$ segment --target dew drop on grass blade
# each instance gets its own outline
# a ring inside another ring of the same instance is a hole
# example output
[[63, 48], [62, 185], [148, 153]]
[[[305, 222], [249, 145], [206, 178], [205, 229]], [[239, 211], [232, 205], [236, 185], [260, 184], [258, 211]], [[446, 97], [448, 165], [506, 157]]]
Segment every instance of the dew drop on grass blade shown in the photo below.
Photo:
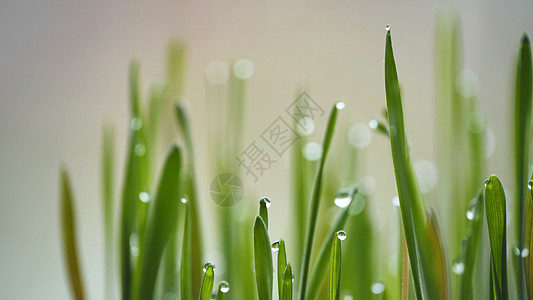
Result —
[[257, 287], [257, 291], [259, 300], [272, 300], [273, 278], [273, 266], [271, 244], [266, 226], [261, 216], [257, 216], [253, 228], [254, 254], [255, 274]]
[[214, 283], [214, 264], [208, 262], [204, 264], [203, 269], [204, 272], [201, 284], [199, 300], [209, 300], [211, 299]]

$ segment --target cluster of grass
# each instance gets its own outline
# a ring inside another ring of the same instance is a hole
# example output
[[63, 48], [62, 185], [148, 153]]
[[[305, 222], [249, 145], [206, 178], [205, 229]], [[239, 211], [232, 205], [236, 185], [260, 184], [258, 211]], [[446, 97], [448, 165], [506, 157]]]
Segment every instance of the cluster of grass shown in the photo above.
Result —
[[[366, 206], [369, 202], [361, 184], [346, 185], [337, 193], [335, 217], [325, 212], [332, 203], [326, 195], [339, 188], [338, 177], [327, 175], [327, 162], [334, 166], [340, 162], [329, 156], [339, 112], [345, 105], [340, 101], [331, 108], [323, 142], [321, 159], [309, 161], [301, 151], [306, 142], [304, 135], [293, 146], [293, 232], [288, 232], [294, 239], [272, 241], [268, 229], [270, 199], [261, 197], [255, 218], [248, 200], [229, 208], [217, 208], [217, 233], [225, 267], [222, 276], [215, 277], [215, 265], [203, 251], [191, 130], [187, 112], [181, 100], [184, 51], [182, 44], [173, 44], [170, 48], [166, 82], [152, 84], [146, 108], [142, 104], [139, 88], [139, 64], [133, 61], [130, 67], [131, 126], [119, 220], [114, 219], [114, 153], [112, 129], [104, 129], [102, 159], [102, 192], [105, 235], [106, 299], [115, 299], [115, 265], [119, 264], [120, 294], [123, 300], [166, 299], [274, 299], [353, 299], [533, 299], [533, 261], [528, 251], [533, 247], [533, 208], [529, 164], [529, 156], [532, 80], [531, 50], [527, 35], [522, 38], [517, 62], [515, 98], [515, 176], [513, 205], [516, 211], [512, 219], [508, 221], [507, 201], [503, 186], [496, 174], [484, 181], [485, 165], [483, 141], [486, 133], [485, 120], [480, 112], [468, 77], [461, 77], [460, 37], [456, 18], [444, 18], [438, 23], [437, 50], [438, 127], [442, 135], [438, 147], [441, 151], [439, 188], [436, 195], [422, 193], [412, 164], [404, 120], [400, 86], [393, 51], [390, 26], [386, 27], [385, 62], [386, 109], [383, 114], [385, 121], [371, 120], [370, 127], [389, 138], [398, 194], [400, 220], [398, 250], [395, 272], [385, 271], [377, 256], [372, 221]], [[229, 83], [207, 80], [208, 106], [215, 112], [210, 120], [211, 147], [216, 150], [210, 161], [214, 175], [224, 171], [240, 173], [232, 160], [242, 145], [246, 83], [251, 66], [245, 59], [234, 63]], [[77, 251], [73, 196], [66, 170], [61, 170], [61, 209], [65, 256], [72, 291], [75, 299], [84, 299], [85, 293]], [[173, 119], [183, 146], [171, 146], [158, 173], [158, 146], [169, 140], [158, 133], [161, 123]], [[342, 178], [356, 182], [358, 149], [349, 148], [350, 164]], [[428, 208], [431, 195], [444, 204], [435, 210]], [[437, 223], [437, 212], [442, 215], [445, 227]], [[508, 243], [507, 227], [513, 221], [510, 238]], [[211, 71], [224, 73], [216, 64]], [[174, 111], [174, 116], [163, 116], [166, 111]], [[118, 259], [115, 259], [116, 245], [118, 239]]]

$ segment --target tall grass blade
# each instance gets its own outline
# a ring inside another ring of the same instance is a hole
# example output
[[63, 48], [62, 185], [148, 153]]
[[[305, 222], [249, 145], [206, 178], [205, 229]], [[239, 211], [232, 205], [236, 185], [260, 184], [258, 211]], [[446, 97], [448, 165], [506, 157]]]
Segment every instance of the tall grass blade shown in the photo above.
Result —
[[283, 274], [286, 268], [287, 264], [286, 250], [285, 245], [285, 241], [281, 238], [279, 241], [278, 247], [279, 247], [278, 253], [277, 264], [277, 272], [278, 290], [278, 294], [281, 298], [282, 293], [283, 283], [284, 277], [283, 279]]
[[61, 222], [64, 251], [70, 284], [74, 299], [79, 300], [85, 299], [84, 285], [83, 284], [78, 254], [76, 231], [76, 222], [75, 220], [73, 198], [69, 177], [66, 170], [62, 169], [60, 170], [61, 194]]
[[345, 239], [345, 233], [342, 231], [335, 233], [335, 237], [332, 242], [330, 258], [329, 284], [328, 287], [328, 300], [338, 300], [340, 296], [340, 291], [341, 269], [341, 239]]
[[533, 298], [533, 261], [531, 253], [529, 252], [533, 250], [533, 201], [532, 192], [531, 188], [533, 187], [533, 175], [528, 184], [527, 196], [525, 205], [524, 236], [524, 248], [521, 249], [521, 255], [524, 259], [525, 279], [527, 295], [527, 299], [532, 300]]
[[460, 253], [454, 262], [453, 268], [459, 277], [457, 283], [457, 300], [465, 300], [474, 299], [474, 271], [477, 258], [483, 223], [483, 196], [481, 190], [476, 197], [472, 200], [466, 213], [466, 216], [469, 222], [466, 236], [463, 239]]
[[[529, 138], [529, 134], [531, 130], [532, 84], [532, 63], [530, 42], [526, 34], [522, 37], [516, 71], [515, 102], [515, 122], [514, 127], [515, 149], [515, 187], [516, 193], [515, 216], [515, 231], [516, 229], [515, 243], [519, 249], [523, 249], [524, 237], [524, 210], [528, 177]], [[519, 297], [523, 300], [525, 291], [523, 258], [519, 256], [515, 258], [516, 263], [514, 268]]]
[[256, 279], [257, 289], [259, 300], [272, 300], [273, 276], [273, 265], [270, 240], [266, 226], [261, 216], [257, 216], [253, 228], [254, 252], [255, 273]]
[[508, 300], [507, 266], [507, 249], [506, 226], [506, 202], [504, 190], [500, 181], [496, 175], [491, 175], [487, 180], [485, 184], [485, 208], [490, 240], [491, 252], [491, 259], [494, 296], [495, 300]]
[[315, 234], [322, 187], [323, 173], [325, 164], [332, 140], [336, 122], [338, 111], [344, 108], [344, 102], [337, 102], [333, 107], [329, 118], [324, 140], [322, 157], [316, 175], [312, 193], [309, 205], [309, 209], [307, 227], [304, 249], [301, 266], [301, 270], [300, 277], [301, 275], [300, 290], [300, 299], [302, 300], [306, 299], [307, 279], [310, 267], [311, 253]]
[[114, 200], [113, 196], [114, 180], [114, 134], [112, 126], [105, 126], [103, 132], [101, 164], [102, 205], [104, 220], [104, 237], [105, 259], [105, 273], [104, 277], [105, 293], [105, 300], [111, 300], [115, 298], [114, 280], [115, 252], [114, 221]]
[[136, 299], [141, 300], [148, 300], [153, 299], [155, 284], [164, 249], [170, 239], [177, 221], [178, 211], [178, 197], [181, 191], [180, 180], [182, 161], [181, 149], [177, 146], [173, 146], [168, 155], [165, 163], [163, 169], [156, 195], [151, 207], [147, 222], [145, 247], [144, 251], [140, 253], [139, 262], [139, 272], [137, 276], [136, 286], [138, 287], [136, 295]]
[[192, 287], [192, 273], [191, 258], [192, 254], [191, 239], [191, 221], [190, 210], [191, 210], [189, 202], [186, 203], [186, 208], [184, 226], [183, 239], [181, 255], [180, 277], [181, 283], [181, 299], [193, 299]]
[[268, 231], [268, 212], [267, 203], [270, 203], [270, 201], [268, 198], [264, 197], [265, 198], [260, 199], [260, 202], [259, 215], [262, 219]]
[[214, 265], [210, 263], [206, 263], [203, 268], [204, 272], [201, 284], [199, 299], [202, 300], [209, 300], [211, 299], [214, 283]]
[[283, 272], [282, 295], [281, 293], [280, 300], [292, 300], [293, 284], [294, 280], [294, 276], [290, 262], [289, 262]]

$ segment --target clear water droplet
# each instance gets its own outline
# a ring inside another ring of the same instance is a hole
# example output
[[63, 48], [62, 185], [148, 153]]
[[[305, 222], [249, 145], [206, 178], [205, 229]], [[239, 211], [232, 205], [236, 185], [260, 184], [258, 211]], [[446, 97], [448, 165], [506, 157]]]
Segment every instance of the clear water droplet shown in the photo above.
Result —
[[277, 253], [279, 252], [280, 248], [280, 241], [278, 240], [274, 242], [273, 242], [271, 246], [272, 252]]
[[528, 189], [531, 190], [532, 190], [533, 186], [533, 180], [530, 180], [528, 183]]
[[484, 186], [486, 187], [489, 181], [488, 177], [484, 182]]
[[467, 210], [466, 214], [466, 218], [469, 220], [473, 220], [474, 216], [474, 212], [470, 210]]
[[334, 204], [338, 207], [342, 208], [346, 207], [350, 204], [352, 197], [352, 190], [348, 189], [341, 189], [337, 192], [336, 196], [334, 200]]
[[336, 232], [336, 237], [341, 241], [345, 240], [347, 237], [346, 232], [344, 230], [340, 230]]
[[452, 268], [453, 273], [460, 275], [464, 272], [464, 267], [465, 269], [464, 263], [461, 261], [457, 261], [453, 263]]
[[230, 288], [229, 283], [225, 281], [221, 281], [219, 285], [219, 291], [224, 294], [229, 292]]
[[335, 107], [339, 110], [341, 110], [345, 108], [345, 103], [342, 101], [338, 101], [335, 106], [337, 106]]
[[383, 293], [385, 289], [385, 285], [383, 283], [379, 282], [376, 282], [371, 285], [371, 290], [373, 294], [377, 295]]
[[212, 266], [214, 272], [215, 270], [215, 264], [213, 262], [209, 261], [208, 261], [206, 262], [205, 262], [202, 268], [203, 272], [205, 273], [210, 266]]
[[322, 156], [322, 148], [319, 144], [314, 142], [311, 142], [306, 144], [303, 148], [303, 155], [307, 160], [311, 161], [315, 161], [319, 160]]
[[389, 24], [388, 23], [385, 27], [386, 31], [390, 31], [391, 29], [391, 25]]
[[371, 195], [375, 190], [376, 187], [376, 183], [375, 178], [369, 175], [365, 175], [359, 179], [359, 192], [363, 195], [367, 195], [365, 196]]
[[188, 203], [188, 202], [187, 198], [183, 197], [179, 200], [184, 204]]
[[254, 73], [254, 65], [250, 60], [246, 59], [239, 59], [233, 66], [233, 72], [235, 76], [236, 77], [242, 80], [245, 80], [251, 78]]
[[260, 200], [260, 202], [264, 201], [266, 205], [266, 208], [270, 208], [271, 204], [271, 200], [267, 197], [262, 197]]
[[134, 119], [133, 117], [130, 123], [130, 126], [132, 130], [136, 131], [141, 129], [143, 125], [143, 123], [141, 119], [136, 117]]
[[135, 146], [135, 154], [140, 157], [145, 155], [146, 151], [146, 147], [144, 146], [145, 145], [140, 143]]
[[130, 244], [130, 250], [133, 256], [138, 256], [139, 254], [138, 242], [138, 238], [136, 233], [132, 233], [130, 236], [129, 242]]
[[378, 121], [376, 119], [372, 119], [368, 122], [368, 126], [372, 129], [377, 129], [378, 125]]
[[370, 144], [371, 140], [371, 135], [369, 130], [367, 126], [363, 124], [356, 124], [352, 126], [351, 126], [347, 134], [347, 140], [350, 145], [354, 147], [359, 149], [367, 147]]
[[527, 248], [523, 248], [521, 252], [521, 256], [522, 258], [526, 258], [529, 254], [529, 249]]
[[467, 129], [471, 132], [477, 134], [481, 133], [484, 130], [485, 126], [485, 119], [482, 113], [478, 111], [471, 112], [467, 119]]
[[143, 203], [147, 203], [150, 202], [151, 198], [151, 196], [149, 192], [148, 191], [144, 191], [139, 193], [139, 198]]
[[400, 205], [399, 197], [397, 195], [392, 198], [392, 202], [393, 206], [397, 207], [401, 206]]
[[517, 256], [521, 256], [521, 252], [519, 248], [515, 246], [514, 248], [513, 246], [513, 251], [512, 249], [514, 255]]
[[298, 120], [297, 129], [299, 135], [302, 136], [309, 136], [314, 131], [315, 127], [314, 122], [311, 118], [307, 117], [303, 117]]

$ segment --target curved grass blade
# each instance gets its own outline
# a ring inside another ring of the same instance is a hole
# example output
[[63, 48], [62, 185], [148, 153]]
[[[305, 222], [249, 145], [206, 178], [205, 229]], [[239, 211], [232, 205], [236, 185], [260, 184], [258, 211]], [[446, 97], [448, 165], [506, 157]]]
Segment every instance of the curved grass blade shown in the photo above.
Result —
[[214, 283], [214, 265], [210, 263], [208, 263], [204, 265], [204, 273], [201, 284], [199, 300], [209, 300], [211, 299]]
[[526, 201], [525, 206], [524, 241], [524, 247], [521, 251], [521, 257], [525, 256], [524, 260], [525, 274], [525, 279], [527, 295], [527, 299], [533, 299], [533, 261], [532, 256], [529, 252], [533, 250], [533, 203], [532, 192], [531, 188], [533, 187], [533, 175], [528, 184], [528, 188]]
[[[449, 288], [449, 277], [444, 245], [440, 231], [434, 211], [430, 209], [427, 213], [428, 227], [428, 245], [433, 261], [433, 263], [424, 268], [430, 270], [430, 273], [434, 280], [439, 283], [440, 291], [438, 291], [444, 293], [440, 295], [442, 299], [450, 299]], [[423, 263], [429, 263], [426, 259]]]
[[322, 188], [323, 174], [325, 163], [333, 136], [338, 111], [344, 108], [344, 102], [337, 102], [333, 107], [329, 118], [324, 140], [322, 157], [316, 175], [312, 193], [309, 205], [311, 206], [309, 208], [306, 237], [304, 247], [304, 254], [302, 258], [301, 268], [300, 297], [301, 300], [306, 299], [307, 279], [310, 267], [311, 254], [316, 228], [320, 198]]
[[191, 236], [191, 221], [190, 210], [191, 210], [189, 202], [187, 202], [186, 207], [183, 238], [181, 258], [181, 268], [180, 272], [181, 288], [181, 299], [193, 299], [192, 288], [193, 288], [192, 284], [191, 255], [192, 257]]
[[294, 279], [294, 275], [292, 271], [292, 268], [290, 263], [288, 263], [284, 271], [283, 271], [282, 292], [281, 297], [280, 295], [280, 300], [292, 300], [293, 283]]
[[459, 276], [457, 284], [457, 300], [465, 300], [474, 299], [474, 276], [474, 270], [478, 252], [481, 235], [481, 231], [483, 223], [483, 200], [481, 190], [470, 203], [466, 216], [469, 222], [466, 236], [463, 238], [460, 253], [454, 263], [454, 266]]
[[358, 196], [358, 190], [356, 186], [351, 192], [351, 200], [349, 204], [340, 211], [328, 233], [326, 239], [323, 243], [316, 260], [309, 282], [308, 288], [306, 294], [308, 300], [312, 300], [318, 298], [319, 290], [327, 273], [327, 268], [331, 252], [331, 246], [336, 235], [339, 230], [343, 229], [350, 215], [350, 211]]
[[113, 162], [114, 150], [114, 134], [112, 126], [105, 126], [103, 130], [102, 151], [101, 179], [102, 191], [102, 205], [104, 220], [104, 237], [105, 259], [105, 273], [104, 277], [105, 291], [105, 299], [109, 300], [114, 299], [114, 277], [115, 256], [114, 229], [114, 208], [113, 190], [114, 184], [114, 166]]
[[267, 199], [269, 198], [263, 197], [265, 198], [260, 199], [260, 202], [259, 215], [262, 219], [268, 231], [268, 216], [267, 201], [271, 201]]
[[[230, 289], [229, 285], [226, 281], [222, 281], [219, 283], [218, 290], [216, 297], [216, 300], [220, 300], [229, 299], [229, 298], [227, 295]], [[186, 299], [185, 297], [184, 299]]]
[[338, 300], [340, 296], [340, 291], [341, 269], [341, 236], [346, 234], [343, 232], [337, 232], [332, 242], [330, 258], [329, 284], [328, 287], [328, 300]]
[[424, 299], [424, 290], [429, 299], [446, 299], [448, 287], [437, 279], [447, 275], [435, 274], [433, 256], [435, 255], [434, 238], [432, 234], [431, 223], [427, 217], [424, 204], [409, 157], [409, 152], [404, 124], [402, 103], [398, 78], [389, 27], [386, 37], [385, 62], [385, 86], [387, 102], [387, 108], [389, 119], [390, 141], [401, 212], [409, 257], [417, 299]]
[[260, 216], [257, 216], [253, 227], [254, 253], [255, 272], [258, 296], [259, 300], [272, 300], [273, 276], [273, 265], [270, 240], [266, 226], [263, 220]]
[[282, 296], [283, 280], [283, 274], [286, 268], [287, 264], [285, 241], [281, 238], [278, 243], [279, 251], [278, 249], [277, 270], [278, 291], [278, 295]]
[[497, 300], [508, 300], [507, 266], [506, 212], [506, 201], [503, 187], [500, 181], [496, 175], [491, 175], [487, 180], [485, 184], [485, 208], [490, 241], [491, 252], [492, 270], [494, 297]]
[[180, 194], [180, 179], [182, 163], [181, 151], [179, 147], [173, 146], [165, 162], [156, 195], [151, 207], [147, 222], [145, 246], [145, 250], [140, 253], [139, 262], [139, 273], [137, 273], [137, 281], [135, 282], [137, 287], [136, 299], [140, 300], [153, 299], [155, 283], [164, 250], [173, 233], [174, 227], [177, 221], [178, 211], [177, 201]]
[[[529, 141], [529, 136], [531, 119], [532, 95], [532, 63], [530, 41], [525, 33], [521, 41], [520, 49], [516, 71], [515, 102], [515, 122], [514, 126], [515, 148], [515, 179], [516, 199], [515, 210], [516, 217], [515, 222], [516, 232], [515, 242], [518, 248], [522, 250], [524, 241], [524, 211], [528, 173]], [[514, 268], [518, 291], [521, 300], [524, 298], [525, 288], [524, 283], [524, 267], [522, 257], [514, 257], [516, 263]]]
[[73, 203], [73, 199], [69, 177], [65, 169], [60, 169], [61, 193], [61, 223], [62, 229], [63, 245], [71, 288], [73, 293], [74, 299], [79, 300], [85, 299], [84, 286], [81, 276], [76, 237], [76, 226]]

